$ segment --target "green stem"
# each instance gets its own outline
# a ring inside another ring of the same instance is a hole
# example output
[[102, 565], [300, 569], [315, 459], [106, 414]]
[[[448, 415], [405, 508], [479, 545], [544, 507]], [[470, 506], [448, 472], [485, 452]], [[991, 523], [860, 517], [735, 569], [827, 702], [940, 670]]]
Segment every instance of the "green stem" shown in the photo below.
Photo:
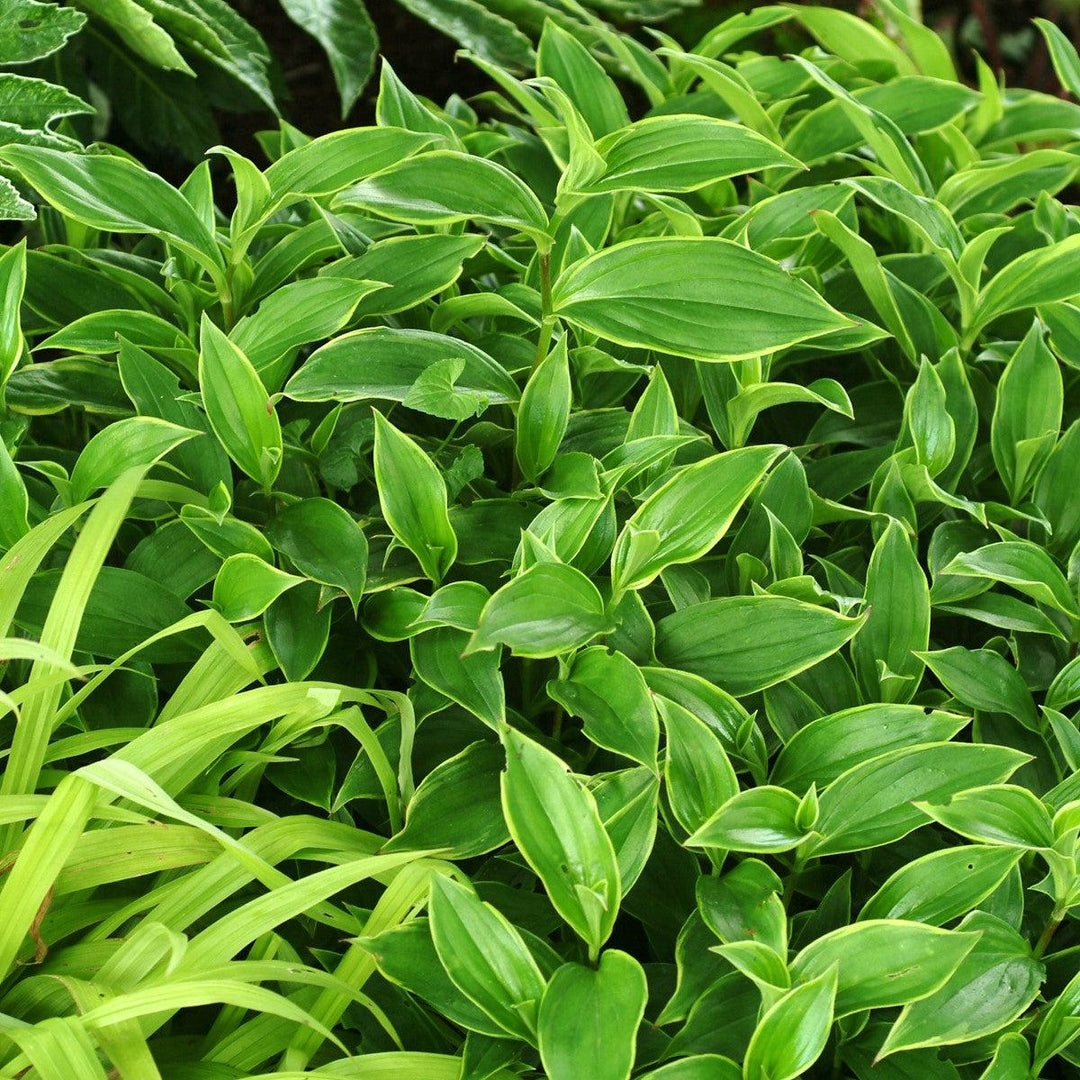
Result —
[[798, 882], [809, 858], [809, 854], [797, 848], [791, 871], [787, 878], [782, 897], [783, 906], [787, 909], [794, 896]]
[[1058, 929], [1061, 925], [1065, 916], [1065, 909], [1061, 907], [1055, 907], [1034, 949], [1034, 955], [1035, 959], [1041, 959], [1045, 953]]
[[539, 257], [540, 287], [541, 301], [541, 325], [537, 345], [537, 349], [530, 373], [534, 372], [547, 354], [554, 328], [555, 319], [552, 314], [551, 279], [550, 252], [540, 252]]

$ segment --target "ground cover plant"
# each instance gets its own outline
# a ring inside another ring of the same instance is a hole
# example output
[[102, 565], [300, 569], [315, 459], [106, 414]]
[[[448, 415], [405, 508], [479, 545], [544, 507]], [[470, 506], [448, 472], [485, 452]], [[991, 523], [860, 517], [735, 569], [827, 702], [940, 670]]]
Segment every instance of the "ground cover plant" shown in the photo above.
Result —
[[[1080, 108], [1073, 100], [957, 81], [947, 50], [901, 8], [888, 7], [888, 32], [828, 7], [766, 7], [720, 24], [690, 53], [663, 39], [652, 51], [592, 22], [631, 80], [621, 87], [573, 36], [549, 22], [525, 81], [476, 56], [495, 89], [439, 109], [382, 68], [377, 124], [310, 140], [286, 124], [262, 137], [266, 163], [218, 147], [232, 183], [216, 189], [205, 161], [177, 189], [120, 153], [6, 145], [0, 164], [38, 216], [0, 257], [0, 725], [0, 1077], [197, 1080], [251, 1077], [457, 1078], [988, 1080], [1075, 1075], [1080, 1027], [1079, 837], [1080, 567], [1080, 222], [1072, 202]], [[796, 18], [819, 44], [799, 56], [755, 53], [755, 35]], [[1052, 25], [1041, 25], [1066, 92], [1080, 97], [1080, 59]]]
[[[15, 143], [67, 148], [109, 135], [165, 160], [198, 161], [207, 147], [219, 141], [219, 120], [228, 113], [288, 114], [290, 71], [276, 51], [297, 36], [309, 35], [323, 50], [329, 96], [321, 102], [322, 111], [344, 117], [353, 110], [374, 74], [381, 30], [364, 0], [282, 0], [274, 6], [292, 29], [285, 29], [261, 0], [6, 0], [0, 15], [0, 144]], [[605, 18], [629, 25], [656, 22], [698, 5], [701, 0], [584, 0], [584, 4], [528, 0], [393, 0], [406, 20], [448, 38], [519, 74], [535, 65], [535, 43], [549, 18], [604, 55], [597, 29]], [[26, 212], [10, 196], [0, 203], [0, 218], [18, 218]], [[274, 30], [273, 49], [260, 29]], [[608, 54], [605, 62], [618, 67], [617, 57]]]

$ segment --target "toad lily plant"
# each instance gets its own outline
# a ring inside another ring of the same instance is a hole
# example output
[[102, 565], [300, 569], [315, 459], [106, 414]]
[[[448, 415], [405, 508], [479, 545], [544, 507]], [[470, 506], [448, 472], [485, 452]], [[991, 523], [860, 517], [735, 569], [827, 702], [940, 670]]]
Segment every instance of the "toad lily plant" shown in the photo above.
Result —
[[[1003, 87], [984, 66], [975, 89], [959, 81], [940, 39], [888, 0], [877, 25], [828, 7], [763, 7], [720, 24], [690, 52], [664, 37], [652, 51], [599, 25], [591, 48], [548, 22], [526, 80], [476, 56], [494, 89], [438, 108], [382, 69], [376, 124], [310, 140], [287, 124], [261, 137], [267, 164], [219, 147], [177, 188], [118, 152], [7, 145], [0, 164], [38, 217], [0, 258], [0, 725], [0, 1077], [46, 1080], [233, 1080], [237, 1077], [548, 1080], [1019, 1080], [1070, 1076], [1080, 1063], [1080, 729], [1080, 215], [1067, 199], [1080, 170], [1080, 104]], [[1080, 96], [1080, 59], [1054, 26], [1041, 26], [1066, 93]], [[817, 43], [799, 56], [753, 51], [791, 19]]]

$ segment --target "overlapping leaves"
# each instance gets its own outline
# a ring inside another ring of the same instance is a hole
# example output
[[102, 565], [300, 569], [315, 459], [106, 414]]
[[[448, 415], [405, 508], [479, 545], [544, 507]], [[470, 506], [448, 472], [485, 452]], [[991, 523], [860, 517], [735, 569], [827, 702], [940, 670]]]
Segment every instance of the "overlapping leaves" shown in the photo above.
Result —
[[[384, 71], [376, 125], [307, 141], [287, 127], [267, 138], [268, 167], [230, 153], [237, 208], [221, 216], [204, 166], [178, 190], [129, 161], [38, 146], [3, 152], [42, 221], [1, 257], [0, 652], [7, 753], [0, 799], [0, 964], [5, 972], [0, 1073], [52, 1077], [317, 1075], [578, 1080], [923, 1076], [934, 1080], [1063, 1075], [1076, 1065], [1080, 638], [1075, 210], [1060, 193], [1074, 176], [1075, 103], [956, 82], [947, 54], [910, 15], [888, 4], [890, 32], [831, 8], [766, 8], [720, 25], [692, 52], [646, 49], [593, 23], [595, 53], [551, 22], [540, 37], [537, 80], [521, 82], [490, 55], [477, 60], [496, 83], [484, 118], [461, 102], [437, 110]], [[796, 59], [747, 53], [753, 32], [797, 16], [822, 47]], [[639, 84], [631, 108], [596, 54]], [[1051, 33], [1058, 70], [1080, 66]]]

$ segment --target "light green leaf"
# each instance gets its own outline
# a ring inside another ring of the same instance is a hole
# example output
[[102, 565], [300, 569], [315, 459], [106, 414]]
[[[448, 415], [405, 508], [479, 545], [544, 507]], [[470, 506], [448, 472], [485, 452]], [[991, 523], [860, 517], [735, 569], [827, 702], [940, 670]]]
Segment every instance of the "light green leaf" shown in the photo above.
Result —
[[438, 873], [432, 877], [430, 905], [432, 937], [441, 962], [457, 988], [503, 1030], [514, 1037], [535, 1043], [537, 1013], [545, 987], [544, 978], [516, 929], [494, 907], [479, 900], [471, 890]]
[[11, 64], [20, 64], [43, 58], [61, 49], [69, 38], [80, 31], [86, 21], [86, 15], [74, 9], [36, 0], [12, 0], [0, 15], [0, 54]]
[[892, 1007], [927, 997], [947, 982], [979, 940], [977, 933], [951, 931], [900, 920], [874, 920], [840, 928], [820, 937], [801, 950], [791, 962], [792, 979], [797, 983], [821, 976], [838, 964], [838, 974], [835, 1013], [838, 1018], [866, 1009]]
[[838, 975], [837, 968], [833, 968], [789, 991], [766, 1012], [757, 1026], [749, 1045], [744, 1063], [744, 1077], [748, 1080], [789, 1080], [802, 1074], [817, 1060], [824, 1048], [831, 1030]]
[[[781, 349], [850, 326], [850, 321], [827, 305], [813, 289], [790, 276], [774, 262], [735, 243], [714, 237], [676, 239], [654, 238], [621, 242], [570, 266], [553, 286], [553, 310], [571, 322], [616, 343], [709, 361], [731, 361]], [[753, 306], [745, 303], [748, 296], [756, 297]]]
[[398, 540], [416, 556], [428, 577], [438, 586], [457, 556], [457, 538], [448, 516], [446, 487], [441, 474], [428, 456], [416, 442], [401, 432], [376, 411], [374, 466], [380, 501], [384, 516]]
[[992, 915], [976, 910], [960, 924], [958, 936], [979, 935], [973, 947], [947, 981], [926, 998], [906, 1004], [890, 1031], [880, 1052], [882, 1056], [918, 1047], [950, 1045], [980, 1038], [1001, 1030], [1027, 1009], [1036, 996], [1046, 971], [1032, 955], [1029, 944], [1010, 925]]
[[538, 1033], [541, 1059], [549, 1080], [577, 1080], [585, 1076], [599, 1080], [629, 1080], [635, 1057], [637, 1032], [646, 1006], [647, 988], [645, 974], [639, 962], [624, 952], [609, 949], [602, 954], [596, 970], [574, 962], [563, 965], [551, 978], [540, 1007]]
[[544, 249], [551, 246], [547, 216], [538, 199], [528, 187], [510, 171], [496, 163], [455, 151], [442, 150], [409, 158], [365, 181], [341, 192], [335, 205], [353, 207], [416, 225], [448, 225], [467, 220], [488, 222], [527, 233]]
[[242, 351], [204, 314], [201, 327], [199, 382], [205, 409], [212, 429], [225, 450], [244, 473], [267, 488], [273, 483], [281, 466], [283, 447], [281, 428], [276, 411], [256, 371]]
[[845, 617], [829, 609], [780, 595], [724, 597], [692, 605], [664, 618], [657, 625], [656, 654], [665, 665], [690, 671], [714, 682], [736, 696], [746, 695], [788, 679], [836, 652], [859, 631], [864, 619]]
[[928, 647], [930, 631], [930, 597], [928, 584], [903, 527], [893, 519], [875, 546], [868, 569], [865, 597], [868, 617], [852, 643], [852, 659], [867, 698], [891, 702], [909, 702], [918, 689], [924, 663], [917, 654]]
[[634, 191], [681, 193], [693, 191], [730, 177], [774, 167], [802, 168], [801, 163], [774, 143], [746, 127], [732, 122], [703, 116], [666, 115], [644, 119], [609, 134], [597, 142], [596, 149], [604, 161], [603, 173], [580, 186], [579, 191], [591, 193]]
[[585, 645], [598, 635], [613, 628], [602, 598], [596, 587], [584, 574], [572, 567], [556, 562], [541, 562], [534, 565], [495, 592], [482, 611], [479, 624], [469, 644], [469, 651], [494, 648], [498, 644], [505, 644], [517, 655], [540, 658], [557, 655]]
[[592, 794], [570, 774], [565, 764], [547, 749], [508, 726], [501, 732], [508, 762], [502, 784], [503, 808], [509, 830], [522, 855], [540, 878], [555, 909], [587, 943], [591, 959], [596, 957], [613, 928], [621, 897], [620, 877], [614, 849], [602, 824]]
[[220, 249], [204, 222], [181, 194], [160, 177], [123, 158], [107, 155], [75, 155], [39, 147], [9, 145], [0, 148], [0, 159], [13, 166], [44, 199], [63, 213], [93, 228], [120, 233], [150, 233], [161, 237], [195, 259], [211, 276], [220, 279], [225, 268]]
[[723, 537], [741, 506], [771, 466], [784, 452], [782, 447], [764, 446], [737, 450], [714, 456], [680, 470], [644, 502], [627, 521], [615, 544], [612, 556], [612, 586], [615, 594], [649, 585], [667, 566], [692, 562], [706, 553]]

